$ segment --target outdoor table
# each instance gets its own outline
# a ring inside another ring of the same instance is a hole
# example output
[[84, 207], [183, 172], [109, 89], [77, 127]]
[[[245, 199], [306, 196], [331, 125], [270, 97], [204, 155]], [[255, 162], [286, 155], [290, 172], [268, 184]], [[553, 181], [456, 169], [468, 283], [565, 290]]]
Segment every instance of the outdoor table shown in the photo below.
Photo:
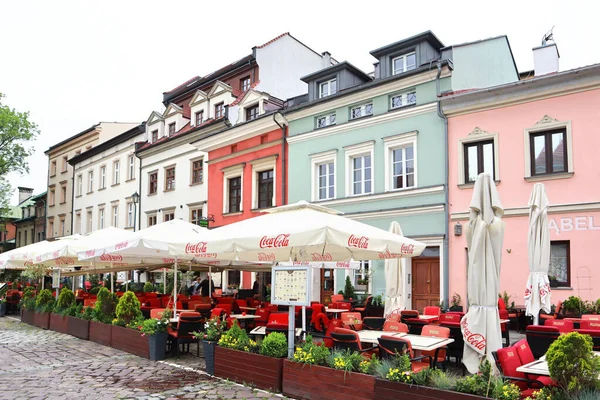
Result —
[[500, 322], [502, 324], [508, 323], [511, 321], [508, 319], [501, 319]]
[[248, 311], [253, 313], [258, 309], [254, 307], [240, 306], [239, 309], [243, 311]]
[[[522, 365], [516, 369], [518, 372], [522, 372], [528, 374], [542, 375], [546, 376], [550, 376], [548, 365], [547, 361], [545, 359], [545, 355], [540, 358], [540, 359], [527, 364]], [[600, 356], [600, 352], [593, 352], [596, 357]]]
[[[260, 343], [262, 340], [262, 336], [266, 336], [266, 326], [261, 326], [254, 328], [250, 333], [249, 331], [249, 335], [260, 336], [260, 338], [256, 338], [257, 343]], [[296, 328], [295, 331], [295, 335], [297, 339], [302, 333], [302, 329], [300, 328]]]
[[437, 320], [438, 318], [438, 316], [430, 315], [419, 315], [418, 319], [419, 318], [421, 320], [430, 321]]
[[343, 309], [330, 308], [326, 307], [325, 309], [326, 313], [330, 313], [334, 314], [334, 318], [338, 318], [338, 314], [344, 312], [348, 312], [351, 310]]
[[448, 338], [431, 337], [427, 336], [415, 335], [397, 332], [363, 330], [357, 332], [359, 336], [359, 341], [367, 343], [378, 344], [378, 338], [384, 335], [392, 336], [409, 340], [413, 349], [413, 350], [426, 351], [435, 350], [454, 342], [454, 339]]
[[242, 329], [245, 329], [246, 327], [247, 320], [256, 319], [261, 317], [259, 316], [249, 314], [243, 315], [245, 314], [232, 314], [228, 317], [233, 318], [234, 318], [238, 320]]

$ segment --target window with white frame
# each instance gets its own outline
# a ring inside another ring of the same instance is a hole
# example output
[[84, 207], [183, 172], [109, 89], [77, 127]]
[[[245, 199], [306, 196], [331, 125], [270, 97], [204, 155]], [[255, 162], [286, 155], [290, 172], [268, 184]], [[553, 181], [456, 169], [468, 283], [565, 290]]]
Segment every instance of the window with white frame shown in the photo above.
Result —
[[106, 188], [106, 166], [101, 166], [100, 171], [100, 176], [99, 189], [103, 189]]
[[155, 214], [148, 216], [148, 221], [147, 225], [148, 227], [153, 226], [157, 224], [157, 215]]
[[83, 187], [82, 189], [83, 182], [83, 178], [81, 174], [80, 173], [77, 177], [77, 196], [81, 196], [83, 193]]
[[336, 115], [337, 114], [333, 113], [328, 115], [317, 117], [316, 122], [316, 128], [322, 128], [335, 124], [336, 120]]
[[351, 107], [350, 112], [350, 119], [357, 119], [362, 117], [369, 116], [373, 114], [373, 104], [371, 103], [366, 103], [368, 104], [358, 105], [360, 106]]
[[407, 91], [409, 92], [401, 93], [397, 94], [390, 97], [390, 109], [394, 109], [410, 105], [416, 104], [417, 98], [416, 91]]
[[105, 226], [105, 210], [104, 208], [100, 208], [99, 210], [99, 214], [98, 219], [99, 217], [99, 223], [98, 225], [99, 229], [103, 229]]
[[81, 212], [76, 212], [75, 223], [75, 227], [74, 225], [75, 232], [73, 233], [80, 234], [82, 233], [81, 227], [82, 229], [82, 225]]
[[253, 178], [252, 187], [252, 208], [255, 209], [269, 208], [276, 204], [276, 164], [277, 156], [272, 156], [257, 160], [251, 161]]
[[458, 140], [458, 185], [469, 184], [473, 184], [478, 174], [485, 172], [491, 174], [495, 181], [499, 181], [499, 176], [498, 137], [498, 133], [489, 133], [477, 127], [464, 138]]
[[355, 286], [360, 285], [364, 285], [368, 286], [370, 275], [369, 276], [370, 268], [370, 261], [366, 260], [367, 261], [360, 261], [360, 268], [353, 270], [353, 285]]
[[327, 97], [328, 96], [335, 94], [337, 91], [337, 82], [336, 78], [334, 78], [319, 83], [318, 85], [319, 91], [319, 98]]
[[127, 227], [133, 227], [134, 225], [134, 204], [130, 202], [131, 203], [127, 203]]
[[334, 161], [317, 164], [317, 199], [322, 200], [333, 199], [335, 196], [335, 180], [334, 176], [335, 172]]
[[417, 132], [410, 132], [390, 137], [384, 138], [385, 152], [385, 191], [413, 188], [417, 187], [417, 173], [416, 169], [417, 161]]
[[190, 209], [190, 223], [197, 225], [199, 225], [201, 220], [202, 220], [202, 209], [201, 207], [199, 208], [194, 208]]
[[129, 155], [128, 158], [128, 180], [136, 179], [135, 178], [135, 156], [133, 155]]
[[120, 162], [119, 160], [115, 160], [113, 166], [113, 183], [114, 185], [119, 184], [120, 178]]
[[87, 217], [86, 222], [87, 220], [86, 227], [86, 231], [87, 233], [92, 232], [93, 228], [92, 210], [88, 210], [87, 213]]
[[171, 136], [175, 133], [176, 129], [176, 124], [175, 122], [168, 124], [168, 135]]
[[223, 169], [223, 214], [229, 213], [240, 212], [242, 211], [242, 207], [244, 195], [242, 188], [244, 169], [245, 164], [240, 164]]
[[416, 53], [413, 51], [399, 56], [392, 59], [392, 71], [393, 75], [399, 74], [405, 72], [412, 70], [416, 68]]
[[112, 226], [114, 227], [118, 227], [118, 219], [119, 209], [118, 205], [113, 205], [112, 208]]
[[192, 185], [199, 184], [203, 182], [203, 159], [198, 159], [196, 160], [192, 160], [191, 163], [191, 167], [192, 171], [191, 176], [191, 183]]
[[345, 156], [346, 196], [361, 195], [373, 193], [374, 187], [373, 181], [374, 177], [373, 167], [374, 145], [375, 141], [369, 141], [344, 147]]
[[94, 192], [93, 191], [93, 171], [89, 171], [88, 174], [88, 193]]

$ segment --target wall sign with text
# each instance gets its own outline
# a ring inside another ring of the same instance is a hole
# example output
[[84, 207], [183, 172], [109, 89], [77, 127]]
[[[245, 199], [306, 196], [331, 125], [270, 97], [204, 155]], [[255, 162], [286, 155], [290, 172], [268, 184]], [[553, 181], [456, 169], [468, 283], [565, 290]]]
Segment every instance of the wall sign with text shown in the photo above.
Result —
[[271, 303], [277, 305], [300, 306], [310, 306], [310, 294], [311, 272], [312, 268], [309, 266], [275, 266], [272, 270], [271, 297]]

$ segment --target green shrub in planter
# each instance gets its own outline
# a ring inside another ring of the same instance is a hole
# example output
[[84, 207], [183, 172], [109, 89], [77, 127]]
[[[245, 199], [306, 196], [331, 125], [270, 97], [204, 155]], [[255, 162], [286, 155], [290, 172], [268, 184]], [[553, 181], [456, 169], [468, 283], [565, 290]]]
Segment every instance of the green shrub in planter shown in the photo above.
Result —
[[45, 289], [40, 292], [36, 298], [35, 309], [39, 312], [49, 312], [52, 310], [54, 301], [51, 290]]
[[583, 307], [583, 304], [582, 299], [576, 296], [570, 296], [568, 299], [563, 302], [562, 307], [565, 311], [569, 311], [573, 312], [577, 314], [581, 313], [581, 311]]
[[66, 312], [75, 302], [75, 298], [74, 294], [71, 290], [67, 288], [63, 288], [60, 292], [58, 299], [54, 307], [54, 312], [60, 314]]
[[143, 291], [143, 292], [147, 293], [149, 292], [153, 292], [154, 290], [154, 286], [151, 282], [147, 282], [144, 284]]
[[106, 288], [101, 288], [98, 293], [97, 298], [95, 305], [94, 312], [94, 320], [100, 322], [108, 324], [112, 323], [115, 317], [115, 313], [116, 307], [118, 300], [116, 294], [112, 293]]
[[355, 293], [355, 289], [351, 282], [350, 278], [348, 275], [346, 278], [345, 284], [344, 291], [343, 295], [345, 300], [353, 299], [356, 297]]
[[128, 325], [132, 320], [136, 320], [142, 317], [142, 314], [140, 308], [140, 303], [134, 293], [130, 291], [124, 293], [122, 297], [120, 298], [116, 307], [116, 318], [124, 323], [124, 325]]
[[571, 393], [575, 393], [582, 390], [596, 387], [599, 373], [600, 373], [600, 358], [594, 356], [592, 338], [588, 335], [583, 335], [576, 332], [574, 332], [564, 335], [562, 335], [553, 342], [546, 354], [550, 375], [561, 387]]
[[218, 345], [224, 347], [242, 351], [250, 352], [254, 353], [257, 349], [257, 343], [249, 338], [245, 330], [242, 330], [235, 322], [231, 328], [222, 335], [218, 342]]
[[260, 347], [260, 354], [271, 357], [279, 358], [283, 358], [287, 356], [287, 340], [286, 336], [282, 333], [278, 332], [273, 332], [266, 336], [263, 340]]

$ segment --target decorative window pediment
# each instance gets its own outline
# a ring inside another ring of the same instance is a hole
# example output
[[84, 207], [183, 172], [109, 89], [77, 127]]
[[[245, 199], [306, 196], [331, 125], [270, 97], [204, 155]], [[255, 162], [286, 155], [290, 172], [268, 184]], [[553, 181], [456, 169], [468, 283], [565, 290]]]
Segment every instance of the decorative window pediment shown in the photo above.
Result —
[[164, 118], [162, 116], [162, 115], [155, 111], [153, 111], [150, 115], [146, 122], [147, 125], [151, 125], [157, 122], [165, 121], [164, 120]]
[[163, 114], [163, 118], [167, 118], [175, 114], [180, 113], [182, 114], [184, 109], [175, 104], [171, 103], [170, 103], [167, 108]]
[[217, 96], [223, 93], [224, 92], [231, 92], [232, 90], [231, 86], [228, 85], [220, 81], [216, 81], [216, 82], [208, 93], [207, 95], [209, 99], [210, 98]]
[[205, 101], [208, 99], [208, 95], [206, 92], [199, 90], [197, 90], [190, 102], [190, 104], [191, 106], [196, 105]]

